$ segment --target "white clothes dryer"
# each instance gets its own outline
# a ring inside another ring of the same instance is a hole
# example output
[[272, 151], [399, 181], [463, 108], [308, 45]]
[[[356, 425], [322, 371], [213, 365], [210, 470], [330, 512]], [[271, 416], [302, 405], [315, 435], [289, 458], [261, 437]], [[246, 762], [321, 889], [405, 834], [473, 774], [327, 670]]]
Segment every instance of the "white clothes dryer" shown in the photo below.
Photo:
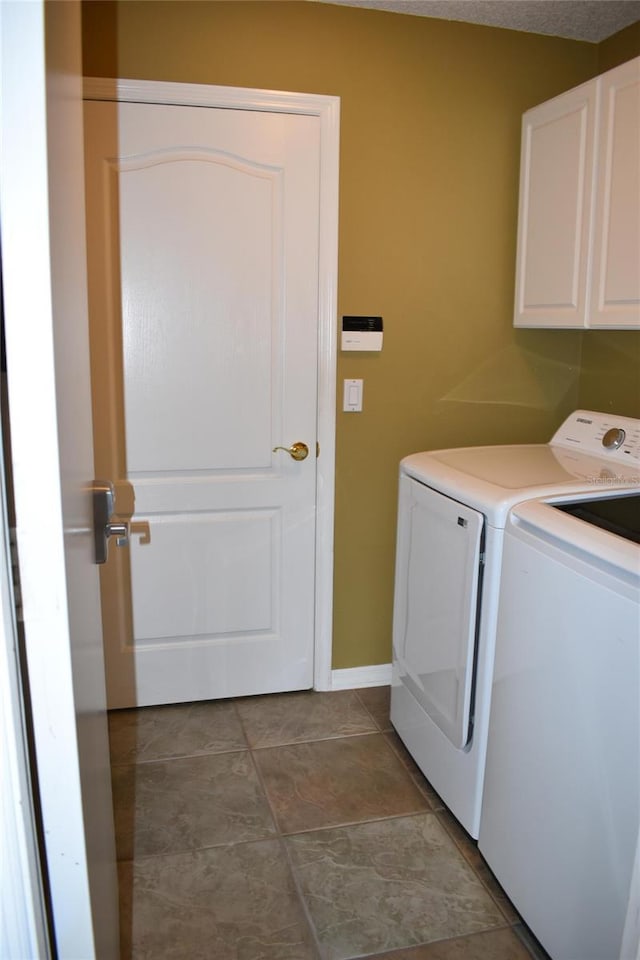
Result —
[[637, 487], [640, 470], [640, 420], [580, 410], [570, 415], [547, 444], [534, 444], [470, 447], [419, 453], [404, 458], [400, 465], [398, 527], [394, 608], [391, 722], [433, 788], [472, 837], [478, 838], [486, 754], [504, 529], [509, 509], [522, 501], [561, 494]]

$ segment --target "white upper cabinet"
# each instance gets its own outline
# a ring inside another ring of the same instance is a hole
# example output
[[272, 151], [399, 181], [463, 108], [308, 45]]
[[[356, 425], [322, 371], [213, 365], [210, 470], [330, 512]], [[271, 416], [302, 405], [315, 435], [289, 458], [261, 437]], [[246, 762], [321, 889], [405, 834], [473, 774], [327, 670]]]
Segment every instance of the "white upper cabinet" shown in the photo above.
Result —
[[597, 163], [599, 174], [595, 200], [593, 239], [593, 256], [590, 283], [590, 302], [587, 327], [640, 327], [640, 57], [600, 77], [601, 111]]
[[514, 325], [522, 327], [640, 328], [640, 57], [636, 59], [531, 110], [523, 115]]

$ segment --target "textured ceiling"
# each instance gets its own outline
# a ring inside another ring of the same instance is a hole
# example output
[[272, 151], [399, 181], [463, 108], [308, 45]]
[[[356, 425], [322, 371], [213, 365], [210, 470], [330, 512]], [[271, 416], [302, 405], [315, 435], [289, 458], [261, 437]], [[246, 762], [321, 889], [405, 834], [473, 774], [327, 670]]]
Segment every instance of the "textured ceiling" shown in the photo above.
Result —
[[399, 13], [461, 21], [592, 42], [600, 42], [627, 26], [640, 20], [640, 0], [318, 0], [318, 2], [329, 2], [377, 9]]

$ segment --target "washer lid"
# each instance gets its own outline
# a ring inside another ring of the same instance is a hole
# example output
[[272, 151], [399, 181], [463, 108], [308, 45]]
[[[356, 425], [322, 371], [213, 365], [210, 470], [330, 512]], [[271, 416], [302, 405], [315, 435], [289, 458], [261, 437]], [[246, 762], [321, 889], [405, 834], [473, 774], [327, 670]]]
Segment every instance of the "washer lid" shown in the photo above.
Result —
[[587, 490], [618, 489], [638, 485], [638, 467], [611, 461], [606, 457], [589, 455], [547, 444], [527, 444], [458, 448], [412, 454], [401, 461], [401, 470], [418, 481], [483, 512], [493, 526], [504, 526], [507, 511], [514, 505], [524, 500], [561, 493], [583, 492]]
[[476, 447], [437, 451], [432, 454], [437, 461], [457, 471], [507, 490], [512, 490], [557, 484], [561, 484], [599, 474], [604, 465], [599, 458], [589, 457], [561, 449], [555, 449], [548, 444]]
[[484, 513], [492, 526], [504, 526], [508, 510], [517, 503], [538, 497], [631, 487], [640, 485], [640, 420], [586, 410], [576, 410], [567, 417], [548, 444], [481, 446], [430, 451], [409, 456], [401, 462], [401, 471], [417, 480]]

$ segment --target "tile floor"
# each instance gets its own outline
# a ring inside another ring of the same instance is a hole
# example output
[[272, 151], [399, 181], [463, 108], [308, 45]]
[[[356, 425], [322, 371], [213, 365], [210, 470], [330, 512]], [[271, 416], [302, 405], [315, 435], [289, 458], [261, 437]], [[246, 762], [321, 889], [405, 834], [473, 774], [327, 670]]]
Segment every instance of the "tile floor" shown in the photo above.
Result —
[[362, 957], [392, 960], [527, 960], [545, 958], [481, 858], [474, 843], [445, 809], [406, 751], [389, 723], [389, 687], [327, 693], [308, 692], [113, 712], [110, 717], [114, 804], [121, 890], [122, 960], [344, 960]]

